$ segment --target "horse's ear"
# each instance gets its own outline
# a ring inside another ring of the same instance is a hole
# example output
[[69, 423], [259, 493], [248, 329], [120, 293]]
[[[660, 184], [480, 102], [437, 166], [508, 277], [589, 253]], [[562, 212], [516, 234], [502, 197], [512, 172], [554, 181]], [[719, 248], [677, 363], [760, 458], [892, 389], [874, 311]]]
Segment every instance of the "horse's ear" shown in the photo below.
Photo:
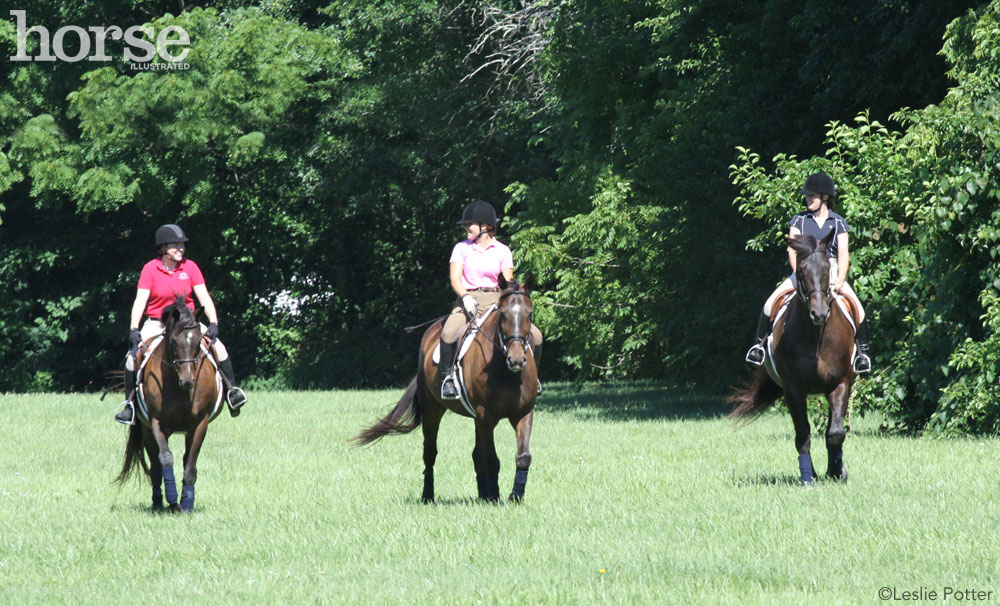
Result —
[[498, 284], [500, 289], [505, 291], [508, 287], [508, 283], [503, 273], [500, 273], [498, 277]]
[[829, 248], [833, 240], [836, 235], [836, 231], [832, 231], [820, 241], [820, 244], [824, 246], [824, 248]]
[[528, 273], [525, 278], [521, 285], [522, 289], [526, 292], [531, 292], [535, 290], [537, 286], [537, 279], [533, 273]]

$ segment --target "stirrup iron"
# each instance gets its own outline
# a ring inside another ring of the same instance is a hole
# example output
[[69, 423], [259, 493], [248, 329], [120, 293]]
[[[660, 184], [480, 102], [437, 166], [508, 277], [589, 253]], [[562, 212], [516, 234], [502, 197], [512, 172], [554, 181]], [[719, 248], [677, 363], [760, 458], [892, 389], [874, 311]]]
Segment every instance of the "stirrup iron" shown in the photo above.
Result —
[[[129, 400], [125, 400], [123, 403], [123, 410], [115, 415], [114, 420], [119, 423], [130, 426], [135, 424], [135, 408], [133, 403]], [[124, 416], [125, 411], [131, 412], [129, 420], [125, 420], [123, 414]]]

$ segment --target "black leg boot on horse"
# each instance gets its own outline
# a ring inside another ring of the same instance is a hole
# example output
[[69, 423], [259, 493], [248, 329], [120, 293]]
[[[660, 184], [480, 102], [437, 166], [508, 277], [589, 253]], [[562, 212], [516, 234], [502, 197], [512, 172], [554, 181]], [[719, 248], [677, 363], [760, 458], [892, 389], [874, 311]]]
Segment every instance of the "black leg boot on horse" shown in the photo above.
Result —
[[763, 364], [765, 357], [765, 353], [764, 344], [771, 331], [770, 320], [770, 316], [762, 312], [760, 315], [758, 325], [756, 332], [757, 343], [752, 346], [746, 354], [745, 361], [753, 365], [758, 366]]
[[440, 344], [440, 353], [437, 371], [437, 376], [441, 381], [441, 399], [459, 399], [459, 392], [455, 380], [454, 371], [457, 343], [448, 343], [441, 339]]
[[227, 391], [226, 396], [227, 401], [230, 411], [232, 417], [239, 416], [241, 407], [246, 403], [247, 399], [243, 390], [236, 385], [232, 363], [230, 358], [218, 363], [219, 367], [225, 379]]
[[114, 416], [116, 422], [128, 425], [132, 425], [135, 420], [134, 406], [133, 402], [135, 397], [136, 385], [136, 378], [135, 371], [131, 371], [126, 368], [124, 371], [125, 388], [126, 400], [122, 403], [123, 409]]
[[857, 374], [866, 374], [871, 372], [872, 365], [869, 355], [870, 342], [869, 341], [869, 334], [867, 324], [867, 317], [858, 325], [855, 336], [855, 341], [857, 349], [853, 364], [853, 368]]

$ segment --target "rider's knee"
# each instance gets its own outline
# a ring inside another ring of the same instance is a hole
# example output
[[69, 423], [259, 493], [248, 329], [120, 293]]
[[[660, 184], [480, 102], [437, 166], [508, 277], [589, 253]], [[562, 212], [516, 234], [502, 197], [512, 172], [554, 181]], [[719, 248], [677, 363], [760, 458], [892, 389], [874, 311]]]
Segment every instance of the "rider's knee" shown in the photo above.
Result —
[[467, 322], [464, 313], [460, 312], [456, 313], [454, 312], [448, 316], [442, 329], [441, 338], [445, 343], [456, 343]]

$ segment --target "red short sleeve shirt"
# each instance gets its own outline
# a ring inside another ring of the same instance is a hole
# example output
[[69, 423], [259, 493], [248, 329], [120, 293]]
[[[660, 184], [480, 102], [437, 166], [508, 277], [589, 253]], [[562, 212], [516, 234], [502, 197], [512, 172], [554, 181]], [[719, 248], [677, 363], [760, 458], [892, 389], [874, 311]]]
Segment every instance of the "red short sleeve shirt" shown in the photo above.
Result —
[[191, 310], [195, 308], [192, 294], [194, 286], [205, 283], [201, 270], [194, 261], [185, 258], [174, 270], [168, 270], [160, 258], [156, 258], [144, 265], [138, 283], [138, 289], [148, 289], [150, 293], [145, 313], [150, 318], [159, 320], [163, 310], [174, 302], [177, 295], [184, 295], [186, 304]]

